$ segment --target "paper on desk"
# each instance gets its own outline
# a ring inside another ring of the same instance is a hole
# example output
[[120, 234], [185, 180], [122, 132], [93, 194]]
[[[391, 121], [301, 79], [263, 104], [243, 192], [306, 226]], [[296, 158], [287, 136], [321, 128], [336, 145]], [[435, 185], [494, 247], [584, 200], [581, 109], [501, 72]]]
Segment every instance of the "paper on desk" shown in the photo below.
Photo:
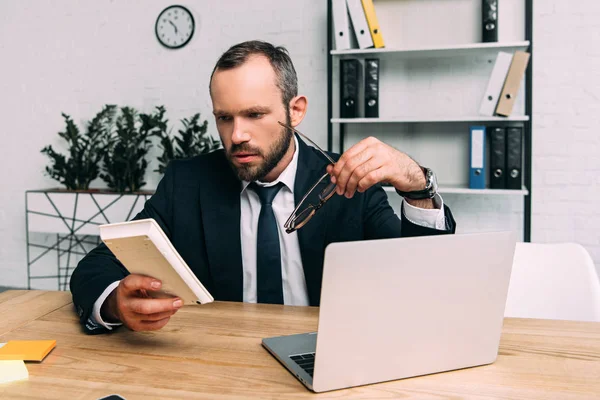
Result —
[[56, 345], [56, 340], [11, 340], [1, 346], [0, 347], [0, 360], [12, 360], [35, 361], [42, 361], [46, 356]]
[[28, 377], [28, 371], [25, 365], [24, 361], [18, 360], [12, 360], [8, 361], [0, 360], [0, 384], [27, 379]]

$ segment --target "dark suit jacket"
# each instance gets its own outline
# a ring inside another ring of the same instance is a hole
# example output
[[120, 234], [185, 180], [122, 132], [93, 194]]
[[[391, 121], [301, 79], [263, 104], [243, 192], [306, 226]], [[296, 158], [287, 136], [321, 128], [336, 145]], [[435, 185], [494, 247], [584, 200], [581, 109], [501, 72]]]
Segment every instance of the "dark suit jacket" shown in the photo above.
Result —
[[[222, 150], [209, 154], [170, 163], [155, 193], [146, 203], [143, 210], [133, 219], [152, 218], [156, 220], [193, 272], [217, 300], [243, 301], [243, 273], [240, 238], [240, 197], [241, 183], [230, 168]], [[449, 208], [445, 208], [446, 218], [446, 230], [437, 230], [415, 225], [403, 216], [399, 219], [388, 203], [385, 192], [379, 184], [363, 193], [356, 193], [352, 199], [334, 195], [298, 233], [298, 237], [310, 305], [319, 306], [325, 246], [333, 242], [454, 233], [455, 223]], [[94, 303], [110, 283], [125, 277], [128, 273], [105, 245], [101, 244], [82, 259], [73, 273], [70, 283], [74, 304], [87, 333], [100, 333], [106, 330], [94, 324], [90, 317]], [[316, 150], [299, 140], [299, 156], [294, 191], [296, 205], [305, 193], [323, 174], [328, 161]], [[319, 187], [312, 193], [320, 193]]]

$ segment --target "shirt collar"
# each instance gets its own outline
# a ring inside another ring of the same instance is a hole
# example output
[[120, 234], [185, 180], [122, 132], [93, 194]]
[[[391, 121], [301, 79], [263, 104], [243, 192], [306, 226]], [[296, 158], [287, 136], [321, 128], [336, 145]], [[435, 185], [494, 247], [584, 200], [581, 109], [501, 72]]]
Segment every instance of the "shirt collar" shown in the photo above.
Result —
[[[293, 157], [291, 161], [277, 179], [272, 182], [267, 182], [255, 181], [259, 186], [270, 187], [282, 182], [293, 194], [297, 168], [298, 163], [299, 145], [298, 141], [295, 135], [293, 135], [295, 146]], [[242, 188], [241, 192], [243, 193], [251, 182], [246, 181], [242, 181]]]

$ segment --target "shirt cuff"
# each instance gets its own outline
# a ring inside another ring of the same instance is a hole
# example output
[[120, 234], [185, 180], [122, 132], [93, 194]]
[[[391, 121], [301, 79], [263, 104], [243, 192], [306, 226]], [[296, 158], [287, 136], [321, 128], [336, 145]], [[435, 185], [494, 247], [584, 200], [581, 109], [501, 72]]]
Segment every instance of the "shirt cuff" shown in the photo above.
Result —
[[121, 281], [115, 281], [107, 287], [94, 304], [91, 317], [92, 321], [110, 330], [114, 327], [122, 325], [122, 323], [108, 323], [103, 320], [100, 313], [102, 305], [108, 296], [116, 289], [120, 282]]
[[432, 200], [434, 204], [435, 209], [425, 209], [416, 207], [410, 204], [405, 200], [403, 200], [403, 205], [404, 215], [408, 220], [414, 224], [429, 228], [441, 230], [446, 230], [446, 225], [445, 216], [443, 199], [437, 192]]

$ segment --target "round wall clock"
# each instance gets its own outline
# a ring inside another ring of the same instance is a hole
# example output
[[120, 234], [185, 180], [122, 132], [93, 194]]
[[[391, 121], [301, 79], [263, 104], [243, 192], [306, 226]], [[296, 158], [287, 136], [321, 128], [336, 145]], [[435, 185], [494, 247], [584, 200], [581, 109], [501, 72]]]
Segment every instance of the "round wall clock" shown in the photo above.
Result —
[[159, 15], [156, 21], [155, 27], [155, 31], [157, 38], [161, 44], [170, 49], [176, 49], [185, 46], [191, 39], [194, 33], [195, 27], [195, 22], [192, 13], [186, 7], [179, 5], [173, 5], [164, 9]]

